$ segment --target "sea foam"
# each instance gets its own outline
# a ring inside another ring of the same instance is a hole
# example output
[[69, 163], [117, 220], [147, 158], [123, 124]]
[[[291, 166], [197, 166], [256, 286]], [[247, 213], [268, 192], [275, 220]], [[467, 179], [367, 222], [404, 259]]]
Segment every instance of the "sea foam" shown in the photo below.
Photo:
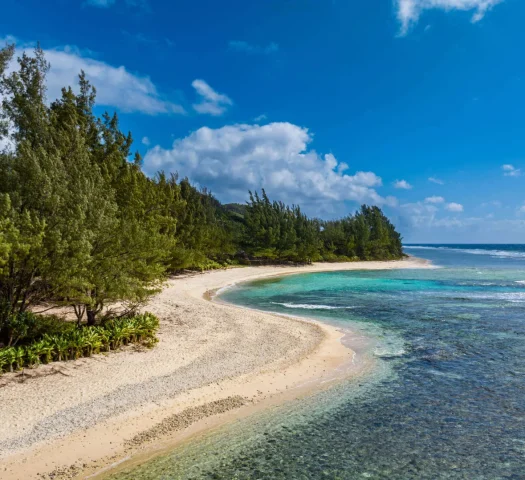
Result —
[[315, 304], [302, 304], [288, 303], [272, 302], [272, 304], [279, 305], [283, 306], [287, 308], [299, 309], [320, 310], [326, 310], [347, 309], [354, 307], [340, 306], [319, 305]]

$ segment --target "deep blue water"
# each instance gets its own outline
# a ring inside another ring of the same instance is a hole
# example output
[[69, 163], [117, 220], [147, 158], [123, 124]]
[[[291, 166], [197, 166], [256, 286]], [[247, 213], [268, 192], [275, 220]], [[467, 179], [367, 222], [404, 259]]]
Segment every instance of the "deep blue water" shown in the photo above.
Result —
[[444, 268], [429, 270], [361, 271], [297, 275], [240, 285], [223, 293], [224, 300], [260, 309], [297, 315], [314, 316], [330, 323], [365, 334], [373, 339], [368, 353], [377, 359], [375, 373], [366, 378], [350, 381], [315, 397], [277, 410], [210, 436], [206, 440], [157, 459], [117, 478], [318, 479], [525, 479], [525, 246], [440, 245], [422, 248], [407, 248], [408, 253], [429, 259]]

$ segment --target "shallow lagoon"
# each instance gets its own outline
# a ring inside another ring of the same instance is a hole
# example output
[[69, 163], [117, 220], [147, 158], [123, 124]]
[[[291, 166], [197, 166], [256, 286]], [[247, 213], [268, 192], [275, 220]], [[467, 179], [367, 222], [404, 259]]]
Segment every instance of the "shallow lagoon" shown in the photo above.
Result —
[[485, 264], [477, 253], [478, 260], [467, 259], [459, 268], [448, 267], [432, 270], [366, 271], [296, 275], [238, 286], [223, 293], [224, 300], [261, 309], [296, 315], [313, 316], [339, 326], [361, 332], [375, 338], [371, 353], [379, 359], [376, 372], [369, 377], [347, 382], [329, 391], [258, 415], [218, 431], [130, 472], [115, 476], [120, 479], [220, 478], [327, 479], [430, 479], [445, 478], [474, 479], [525, 478], [525, 283], [525, 270], [517, 263]]

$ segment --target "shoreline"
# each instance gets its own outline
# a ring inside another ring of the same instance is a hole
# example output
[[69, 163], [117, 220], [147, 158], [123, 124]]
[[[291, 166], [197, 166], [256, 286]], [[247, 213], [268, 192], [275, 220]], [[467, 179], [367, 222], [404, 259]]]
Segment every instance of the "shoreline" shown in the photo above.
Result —
[[263, 312], [212, 300], [215, 292], [238, 283], [276, 276], [317, 272], [371, 269], [430, 268], [429, 262], [411, 257], [405, 260], [386, 262], [360, 262], [340, 264], [318, 264], [302, 267], [247, 267], [215, 271], [171, 279], [164, 290], [151, 301], [147, 308], [161, 318], [160, 342], [154, 349], [140, 352], [126, 351], [73, 362], [61, 362], [41, 367], [42, 375], [22, 383], [9, 383], [0, 389], [5, 420], [0, 428], [0, 471], [4, 480], [43, 478], [101, 478], [115, 465], [128, 466], [140, 463], [200, 434], [237, 418], [328, 386], [341, 379], [366, 373], [372, 365], [340, 342], [344, 334], [334, 327], [317, 321]]

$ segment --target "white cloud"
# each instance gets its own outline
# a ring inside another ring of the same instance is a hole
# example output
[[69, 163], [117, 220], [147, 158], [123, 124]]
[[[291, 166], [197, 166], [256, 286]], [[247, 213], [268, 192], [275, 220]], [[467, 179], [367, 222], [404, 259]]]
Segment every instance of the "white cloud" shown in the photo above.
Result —
[[247, 53], [250, 54], [267, 54], [276, 53], [279, 49], [279, 45], [273, 42], [272, 42], [266, 46], [254, 45], [249, 43], [245, 41], [229, 41], [229, 49], [234, 51]]
[[508, 176], [517, 177], [521, 175], [521, 169], [516, 169], [513, 165], [509, 164], [506, 164], [502, 166], [502, 170], [504, 171], [504, 176]]
[[358, 172], [352, 175], [344, 173], [349, 165], [339, 163], [332, 154], [321, 155], [308, 147], [314, 137], [306, 128], [284, 122], [261, 125], [236, 124], [216, 129], [203, 127], [184, 138], [176, 140], [171, 149], [167, 150], [157, 146], [147, 152], [144, 162], [145, 171], [152, 174], [159, 170], [178, 172], [200, 185], [209, 187], [223, 201], [246, 201], [247, 191], [265, 189], [271, 197], [289, 203], [301, 204], [309, 213], [338, 215], [347, 211], [343, 201], [349, 201], [381, 205], [396, 205], [396, 199], [392, 197], [383, 198], [374, 189], [382, 184], [381, 178], [372, 172]]
[[[75, 47], [66, 46], [45, 50], [45, 56], [51, 67], [47, 77], [48, 99], [53, 100], [60, 97], [63, 86], [75, 86], [78, 82], [78, 75], [82, 69], [88, 78], [97, 89], [97, 105], [116, 107], [125, 112], [141, 112], [149, 115], [166, 114], [184, 114], [183, 106], [165, 100], [149, 77], [131, 73], [123, 66], [116, 67], [89, 57], [88, 52], [84, 52]], [[17, 48], [15, 58], [25, 52], [32, 54], [30, 45], [24, 43], [22, 48]], [[17, 69], [16, 59], [12, 59], [9, 69]]]
[[450, 203], [448, 203], [445, 208], [448, 210], [452, 212], [463, 212], [464, 209], [462, 204], [452, 202]]
[[429, 182], [434, 183], [440, 185], [444, 185], [444, 182], [438, 178], [434, 177], [429, 177], [428, 180]]
[[425, 198], [425, 203], [437, 204], [444, 203], [445, 201], [445, 199], [443, 197], [439, 196], [433, 196]]
[[400, 222], [402, 226], [418, 229], [432, 225], [435, 220], [435, 217], [438, 210], [436, 206], [423, 203], [424, 202], [415, 202], [413, 203], [408, 203], [400, 205], [399, 209], [400, 213]]
[[266, 114], [262, 114], [254, 118], [254, 122], [261, 122], [267, 119], [268, 118]]
[[198, 113], [219, 116], [225, 112], [229, 106], [233, 105], [232, 100], [227, 96], [223, 94], [220, 94], [213, 89], [210, 85], [203, 80], [197, 79], [192, 82], [192, 86], [194, 87], [201, 99], [199, 103], [193, 105], [193, 107]]
[[413, 188], [407, 181], [403, 180], [395, 180], [397, 181], [393, 182], [393, 186], [397, 189], [404, 189], [408, 190]]
[[151, 142], [150, 143], [150, 139], [146, 136], [144, 136], [141, 141], [143, 145], [148, 146], [149, 146]]
[[488, 11], [504, 0], [395, 0], [397, 9], [397, 17], [401, 25], [400, 30], [400, 35], [406, 35], [412, 25], [416, 24], [424, 10], [431, 10], [436, 9], [448, 11], [452, 10], [473, 11], [472, 22], [474, 23], [480, 21]]
[[94, 59], [81, 56], [67, 50], [46, 50], [46, 57], [52, 66], [48, 76], [48, 85], [50, 94], [58, 97], [61, 86], [74, 84], [80, 70], [84, 70], [88, 78], [97, 88], [97, 104], [106, 105], [117, 107], [126, 112], [139, 112], [153, 115], [175, 113], [184, 113], [183, 107], [163, 99], [149, 77], [137, 75], [128, 72], [124, 66], [115, 67]]

